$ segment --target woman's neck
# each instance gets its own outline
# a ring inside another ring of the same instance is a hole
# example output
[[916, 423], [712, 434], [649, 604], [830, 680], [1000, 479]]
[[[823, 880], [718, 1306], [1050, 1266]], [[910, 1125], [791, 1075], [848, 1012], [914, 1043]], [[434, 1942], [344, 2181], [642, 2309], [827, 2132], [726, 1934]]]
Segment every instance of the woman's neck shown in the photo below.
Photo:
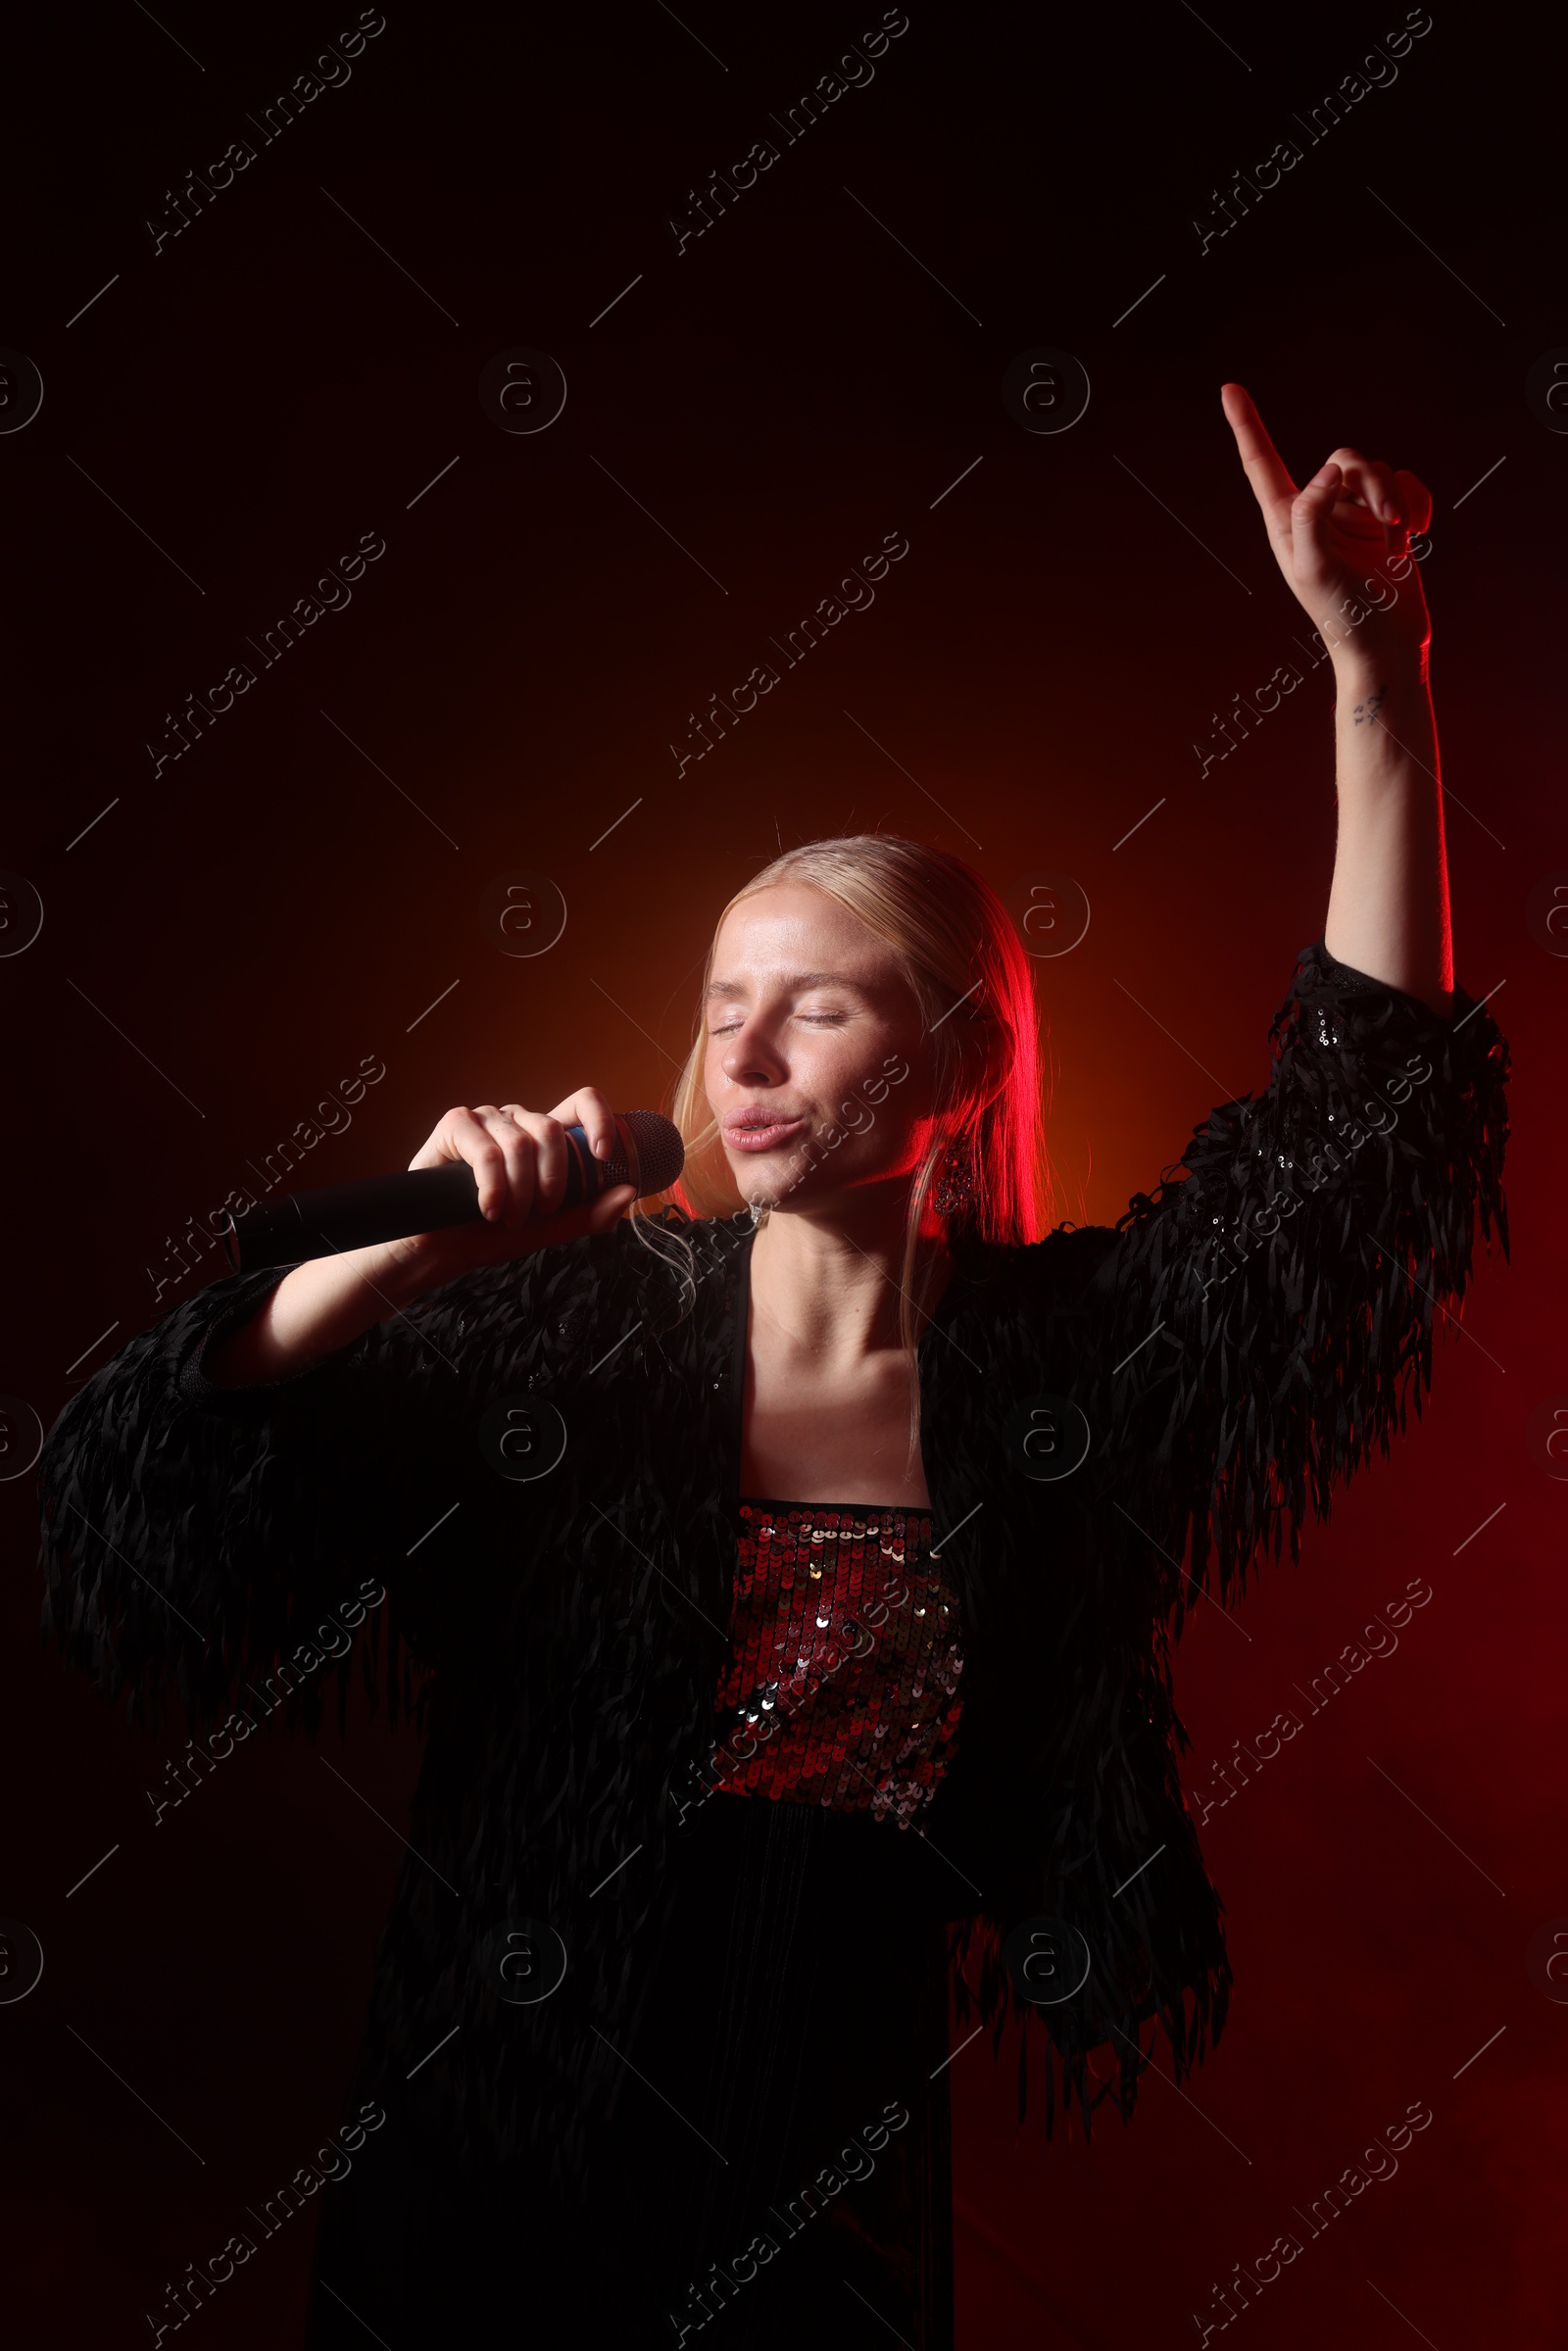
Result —
[[[772, 1212], [760, 1226], [753, 1244], [750, 1290], [755, 1313], [816, 1360], [854, 1360], [899, 1345], [908, 1194], [903, 1186], [867, 1185], [853, 1188], [830, 1204]], [[954, 1270], [944, 1243], [934, 1237], [920, 1241], [917, 1273], [925, 1273], [923, 1307], [928, 1315]], [[915, 1299], [922, 1296], [919, 1279], [910, 1285]]]

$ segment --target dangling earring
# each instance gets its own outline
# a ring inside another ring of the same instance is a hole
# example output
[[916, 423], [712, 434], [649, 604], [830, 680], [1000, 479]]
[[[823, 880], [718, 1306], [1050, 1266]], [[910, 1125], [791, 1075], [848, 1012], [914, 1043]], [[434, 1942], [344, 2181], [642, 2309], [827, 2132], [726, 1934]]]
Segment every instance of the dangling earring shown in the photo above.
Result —
[[932, 1208], [949, 1221], [968, 1210], [974, 1196], [972, 1167], [967, 1153], [961, 1153], [956, 1146], [950, 1147], [938, 1169], [930, 1194]]

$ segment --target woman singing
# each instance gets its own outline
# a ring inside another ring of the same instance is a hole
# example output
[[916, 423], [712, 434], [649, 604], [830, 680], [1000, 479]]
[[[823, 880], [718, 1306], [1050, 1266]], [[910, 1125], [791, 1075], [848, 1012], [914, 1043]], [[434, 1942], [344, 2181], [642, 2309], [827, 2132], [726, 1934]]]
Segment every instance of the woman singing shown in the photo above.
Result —
[[1343, 447], [1298, 493], [1240, 386], [1223, 399], [1283, 572], [1333, 656], [1339, 843], [1323, 941], [1303, 951], [1275, 1025], [1265, 1091], [1211, 1110], [1172, 1173], [1110, 1228], [1041, 1230], [1043, 1186], [1033, 966], [992, 889], [946, 852], [881, 834], [810, 843], [777, 857], [722, 910], [674, 1112], [689, 1151], [678, 1198], [633, 1210], [630, 1186], [563, 1214], [566, 1125], [611, 1151], [610, 1103], [586, 1086], [543, 1113], [511, 1102], [449, 1110], [412, 1164], [470, 1163], [487, 1222], [217, 1283], [122, 1349], [60, 1416], [44, 1455], [46, 1619], [67, 1656], [152, 1717], [173, 1690], [195, 1724], [238, 1739], [273, 1699], [313, 1732], [320, 1718], [330, 1611], [357, 1593], [364, 1677], [428, 1730], [404, 1870], [375, 1959], [369, 2025], [349, 2096], [358, 2145], [350, 2176], [319, 2188], [312, 2346], [547, 2339], [608, 2345], [954, 2343], [947, 2085], [949, 1982], [964, 2031], [1019, 2020], [1038, 2100], [1127, 2113], [1157, 2051], [1182, 2079], [1222, 2028], [1230, 1983], [1220, 1911], [1181, 1791], [1169, 1648], [1197, 1592], [1226, 1602], [1396, 1430], [1429, 1386], [1434, 1323], [1466, 1289], [1476, 1226], [1504, 1242], [1505, 1048], [1488, 1012], [1454, 988], [1423, 593], [1408, 542], [1431, 515], [1421, 482]]

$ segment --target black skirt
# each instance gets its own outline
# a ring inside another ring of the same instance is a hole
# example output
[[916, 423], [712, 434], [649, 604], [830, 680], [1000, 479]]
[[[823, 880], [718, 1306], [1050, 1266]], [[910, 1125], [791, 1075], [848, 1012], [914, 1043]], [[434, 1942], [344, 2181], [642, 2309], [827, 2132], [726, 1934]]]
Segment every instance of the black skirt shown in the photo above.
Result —
[[804, 2332], [818, 2351], [899, 2336], [915, 2351], [951, 2351], [954, 2344], [946, 1919], [956, 1911], [951, 1866], [917, 1830], [823, 1807], [714, 1792], [673, 1841], [678, 1900], [610, 2120], [598, 2137], [583, 2193], [569, 2206], [533, 2185], [526, 2166], [476, 2174], [454, 2160], [426, 2099], [383, 2087], [387, 2122], [365, 2141], [347, 2178], [320, 2189], [307, 2351], [362, 2351], [373, 2336], [395, 2351], [439, 2341], [561, 2341], [616, 2347], [689, 2343], [797, 2349]]

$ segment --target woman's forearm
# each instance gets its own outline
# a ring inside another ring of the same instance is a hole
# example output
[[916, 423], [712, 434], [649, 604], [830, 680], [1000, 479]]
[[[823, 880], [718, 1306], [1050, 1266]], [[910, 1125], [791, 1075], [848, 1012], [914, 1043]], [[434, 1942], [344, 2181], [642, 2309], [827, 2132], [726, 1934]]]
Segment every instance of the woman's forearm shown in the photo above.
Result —
[[1351, 643], [1335, 659], [1338, 842], [1324, 941], [1334, 958], [1419, 999], [1441, 1014], [1451, 1010], [1453, 981], [1450, 922], [1438, 746], [1424, 663], [1412, 657], [1390, 661], [1363, 654]]
[[206, 1377], [219, 1387], [245, 1386], [284, 1379], [345, 1347], [416, 1296], [406, 1268], [394, 1258], [387, 1244], [302, 1262], [291, 1269], [251, 1318], [209, 1347], [201, 1367]]

